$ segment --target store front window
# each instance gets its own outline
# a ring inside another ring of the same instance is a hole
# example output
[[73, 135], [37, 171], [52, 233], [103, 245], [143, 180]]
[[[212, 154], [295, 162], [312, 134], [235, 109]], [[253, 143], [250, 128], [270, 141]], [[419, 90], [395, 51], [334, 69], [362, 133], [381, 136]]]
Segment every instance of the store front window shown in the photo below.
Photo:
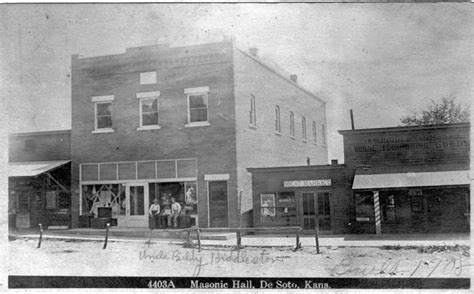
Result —
[[354, 194], [355, 202], [356, 217], [356, 221], [364, 222], [364, 221], [368, 222], [369, 221], [374, 220], [374, 204], [373, 193], [372, 191], [369, 191], [365, 192], [358, 192]]

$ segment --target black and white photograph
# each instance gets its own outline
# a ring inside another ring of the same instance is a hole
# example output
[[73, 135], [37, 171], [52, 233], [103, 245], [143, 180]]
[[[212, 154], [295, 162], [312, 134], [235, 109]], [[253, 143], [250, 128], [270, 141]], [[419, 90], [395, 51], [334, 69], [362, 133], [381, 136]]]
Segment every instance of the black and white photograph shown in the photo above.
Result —
[[228, 289], [244, 291], [345, 290], [470, 291], [474, 262], [470, 256], [471, 234], [471, 131], [473, 80], [474, 12], [470, 3], [371, 3], [4, 3], [0, 5], [0, 88], [5, 155], [2, 163], [5, 251], [1, 289], [8, 291], [119, 289], [131, 291], [145, 288], [218, 291]]

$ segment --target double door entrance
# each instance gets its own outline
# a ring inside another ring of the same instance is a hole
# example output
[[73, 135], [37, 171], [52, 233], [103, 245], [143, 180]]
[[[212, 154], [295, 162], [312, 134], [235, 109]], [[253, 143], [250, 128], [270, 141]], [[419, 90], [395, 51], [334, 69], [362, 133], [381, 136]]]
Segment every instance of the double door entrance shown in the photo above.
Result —
[[122, 196], [121, 203], [121, 207], [120, 212], [118, 216], [118, 226], [125, 227], [148, 227], [148, 218], [149, 196], [149, 189], [148, 184], [143, 183], [128, 183], [125, 188], [125, 197]]
[[331, 231], [331, 220], [330, 197], [330, 192], [323, 191], [321, 192], [301, 192], [302, 212], [302, 222], [303, 230], [314, 230], [318, 226], [320, 231]]

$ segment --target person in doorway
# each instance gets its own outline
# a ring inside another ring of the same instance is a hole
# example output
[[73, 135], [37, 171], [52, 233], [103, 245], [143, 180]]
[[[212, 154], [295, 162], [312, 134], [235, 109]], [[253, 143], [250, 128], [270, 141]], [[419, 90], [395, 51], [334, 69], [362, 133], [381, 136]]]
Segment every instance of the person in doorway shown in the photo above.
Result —
[[160, 211], [159, 199], [154, 199], [152, 204], [149, 209], [149, 214], [152, 219], [153, 225], [153, 229], [157, 228], [156, 227], [156, 222], [157, 220], [160, 221], [159, 215]]
[[171, 221], [173, 218], [173, 224], [174, 228], [177, 228], [178, 224], [177, 222], [179, 214], [180, 214], [181, 210], [181, 205], [177, 202], [176, 201], [174, 197], [171, 197], [171, 213], [172, 214], [168, 215], [168, 226], [171, 227]]

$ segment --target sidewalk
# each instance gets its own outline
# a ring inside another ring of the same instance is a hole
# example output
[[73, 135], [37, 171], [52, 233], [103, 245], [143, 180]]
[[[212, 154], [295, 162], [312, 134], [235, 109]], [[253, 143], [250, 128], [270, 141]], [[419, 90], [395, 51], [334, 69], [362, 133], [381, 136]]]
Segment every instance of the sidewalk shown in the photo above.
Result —
[[[403, 247], [410, 246], [470, 246], [471, 243], [469, 234], [392, 234], [388, 235], [324, 235], [319, 237], [319, 245], [322, 247], [368, 247], [399, 246]], [[293, 247], [297, 244], [295, 236], [276, 235], [247, 235], [242, 237], [242, 245], [256, 247]], [[68, 230], [44, 230], [43, 239], [83, 240], [98, 241], [103, 241], [105, 237], [105, 230], [96, 230], [93, 235], [87, 231], [79, 232]], [[235, 234], [231, 233], [225, 233], [219, 236], [214, 233], [206, 237], [206, 233], [202, 233], [201, 244], [212, 246], [236, 246], [236, 241]], [[109, 241], [128, 242], [145, 242], [149, 240], [149, 229], [146, 234], [131, 236], [109, 235]], [[38, 230], [10, 230], [8, 236], [19, 238], [30, 238], [39, 239], [39, 234]], [[157, 243], [182, 243], [184, 239], [178, 236], [162, 237], [157, 237], [154, 233], [152, 237], [152, 242]], [[315, 237], [304, 235], [299, 237], [302, 247], [310, 247], [315, 246]], [[196, 240], [194, 235], [192, 240]]]

